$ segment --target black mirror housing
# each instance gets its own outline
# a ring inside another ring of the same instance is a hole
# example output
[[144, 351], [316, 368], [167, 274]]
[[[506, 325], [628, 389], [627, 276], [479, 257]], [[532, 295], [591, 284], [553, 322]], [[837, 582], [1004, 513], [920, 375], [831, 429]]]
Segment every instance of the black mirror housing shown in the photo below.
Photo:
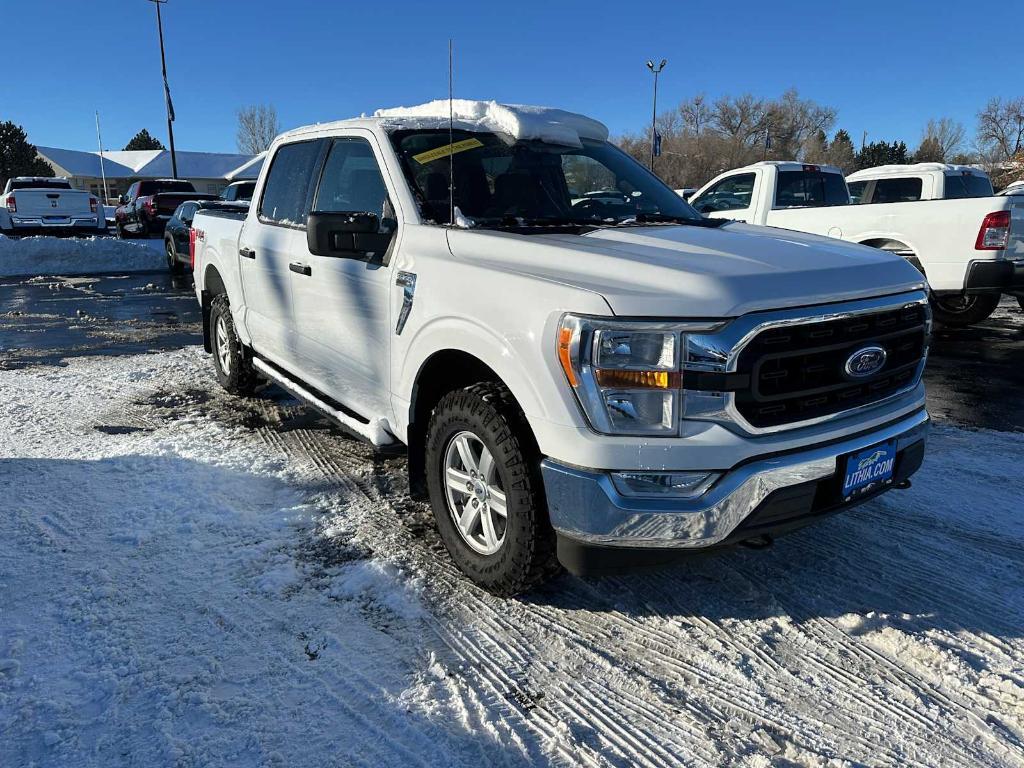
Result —
[[380, 233], [380, 219], [376, 214], [367, 212], [311, 212], [307, 218], [307, 245], [310, 253], [317, 255], [359, 259], [366, 259], [378, 254], [383, 255], [391, 239], [391, 233]]

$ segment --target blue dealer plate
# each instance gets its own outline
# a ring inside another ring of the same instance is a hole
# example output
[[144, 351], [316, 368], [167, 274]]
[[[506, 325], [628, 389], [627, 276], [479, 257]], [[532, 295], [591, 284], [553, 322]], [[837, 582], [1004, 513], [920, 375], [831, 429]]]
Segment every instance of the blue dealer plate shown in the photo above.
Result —
[[841, 494], [844, 499], [850, 499], [892, 482], [897, 449], [895, 440], [879, 444], [847, 456], [846, 460]]

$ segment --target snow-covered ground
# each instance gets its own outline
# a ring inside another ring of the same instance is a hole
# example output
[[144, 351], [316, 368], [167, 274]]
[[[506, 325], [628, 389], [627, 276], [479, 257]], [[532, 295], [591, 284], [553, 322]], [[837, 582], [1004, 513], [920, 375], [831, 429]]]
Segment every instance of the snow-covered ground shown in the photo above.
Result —
[[78, 275], [152, 271], [166, 268], [163, 241], [158, 239], [118, 240], [112, 237], [62, 238], [39, 236], [20, 238], [9, 238], [0, 234], [0, 277], [31, 275]]
[[425, 508], [405, 498], [402, 459], [387, 459], [340, 435], [271, 389], [255, 399], [231, 399], [219, 392], [198, 348], [160, 354], [71, 360], [66, 367], [0, 371], [0, 703], [0, 766], [155, 766], [489, 765], [1024, 766], [1024, 526], [1018, 468], [1024, 435], [938, 427], [915, 486], [787, 538], [768, 551], [737, 550], [705, 557], [664, 572], [587, 581], [565, 576], [522, 600], [498, 600], [468, 585], [447, 563]]

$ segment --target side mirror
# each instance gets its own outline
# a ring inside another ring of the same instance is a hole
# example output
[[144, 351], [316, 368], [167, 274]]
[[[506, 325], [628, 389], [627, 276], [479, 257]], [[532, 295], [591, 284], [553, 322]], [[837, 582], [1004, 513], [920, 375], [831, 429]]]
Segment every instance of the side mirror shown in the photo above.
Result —
[[118, 198], [118, 204], [122, 205], [126, 203], [127, 199], [126, 195], [121, 194]]
[[392, 232], [380, 233], [380, 220], [376, 214], [365, 212], [311, 212], [307, 218], [307, 245], [310, 252], [316, 255], [368, 260], [377, 255], [383, 256], [392, 238]]

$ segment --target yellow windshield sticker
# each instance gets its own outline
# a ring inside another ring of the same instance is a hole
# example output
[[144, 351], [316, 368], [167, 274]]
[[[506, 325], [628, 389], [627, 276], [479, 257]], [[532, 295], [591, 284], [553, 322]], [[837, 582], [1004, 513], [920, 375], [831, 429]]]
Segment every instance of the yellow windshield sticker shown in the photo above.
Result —
[[457, 153], [484, 146], [482, 142], [475, 138], [469, 138], [449, 145], [445, 145], [413, 156], [413, 160], [421, 164], [425, 164]]

